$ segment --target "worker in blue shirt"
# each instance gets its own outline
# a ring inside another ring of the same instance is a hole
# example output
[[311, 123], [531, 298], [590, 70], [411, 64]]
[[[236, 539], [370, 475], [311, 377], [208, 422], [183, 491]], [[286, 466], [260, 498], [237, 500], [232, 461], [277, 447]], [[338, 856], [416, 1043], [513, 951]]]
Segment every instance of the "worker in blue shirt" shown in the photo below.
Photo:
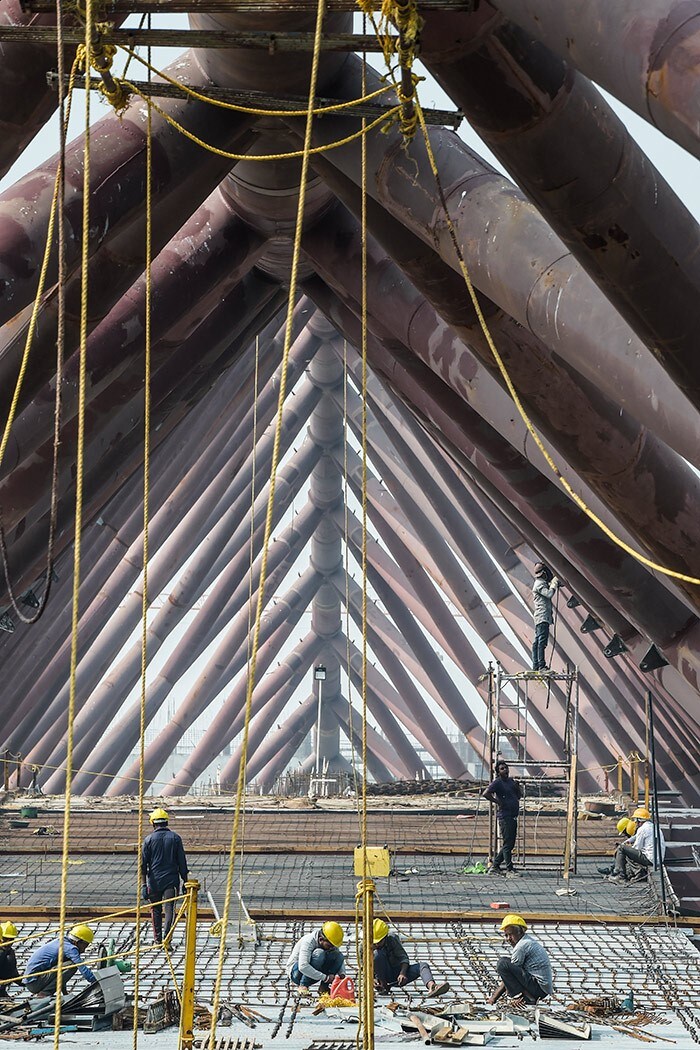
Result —
[[508, 763], [501, 759], [496, 764], [496, 778], [484, 791], [483, 796], [488, 802], [497, 806], [497, 815], [501, 837], [501, 849], [494, 858], [488, 874], [504, 874], [501, 865], [505, 863], [505, 877], [518, 877], [512, 862], [512, 852], [517, 836], [517, 823], [522, 795], [522, 789], [519, 783], [510, 777]]
[[[149, 819], [155, 830], [143, 842], [141, 856], [142, 898], [152, 903], [152, 921], [155, 943], [160, 944], [167, 939], [174, 921], [175, 905], [173, 898], [178, 897], [180, 880], [184, 885], [189, 877], [187, 863], [182, 838], [168, 827], [169, 815], [163, 808], [156, 808], [150, 815]], [[165, 913], [165, 929], [163, 932], [163, 909]]]
[[[25, 971], [24, 985], [33, 995], [56, 995], [58, 975], [56, 971], [59, 957], [60, 939], [56, 938], [38, 947], [28, 961]], [[62, 990], [65, 994], [67, 985], [77, 969], [89, 985], [97, 980], [89, 967], [81, 962], [81, 958], [86, 948], [92, 943], [94, 936], [92, 929], [84, 924], [78, 924], [72, 928], [63, 940], [63, 959]]]

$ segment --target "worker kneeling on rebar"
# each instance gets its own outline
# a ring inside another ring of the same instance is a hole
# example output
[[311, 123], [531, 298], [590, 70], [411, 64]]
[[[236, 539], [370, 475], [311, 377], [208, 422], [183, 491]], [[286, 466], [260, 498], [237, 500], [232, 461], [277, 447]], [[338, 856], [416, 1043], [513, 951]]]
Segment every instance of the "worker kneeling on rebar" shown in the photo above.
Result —
[[497, 970], [501, 983], [487, 1001], [492, 1005], [504, 994], [517, 1001], [533, 1004], [553, 992], [553, 980], [551, 963], [547, 952], [541, 943], [528, 932], [525, 920], [520, 915], [510, 914], [504, 917], [500, 928], [511, 948], [510, 957], [503, 956], [498, 960]]
[[[59, 938], [55, 938], [37, 948], [28, 961], [25, 972], [24, 985], [32, 994], [50, 996], [56, 994], [58, 976], [57, 969], [61, 943]], [[65, 993], [68, 982], [73, 976], [76, 968], [89, 985], [95, 983], [96, 979], [89, 967], [81, 962], [81, 958], [86, 948], [92, 943], [94, 936], [92, 929], [85, 924], [78, 924], [72, 928], [63, 941], [63, 957], [62, 992]]]
[[286, 970], [292, 983], [298, 986], [307, 988], [319, 982], [319, 993], [329, 992], [333, 976], [345, 976], [345, 956], [340, 950], [344, 937], [342, 927], [336, 921], [326, 921], [318, 931], [300, 937], [286, 963]]
[[425, 985], [429, 996], [440, 996], [449, 990], [449, 984], [445, 981], [438, 984], [433, 977], [430, 967], [427, 963], [410, 963], [409, 957], [398, 935], [390, 933], [388, 924], [384, 920], [377, 918], [373, 924], [374, 964], [375, 987], [379, 993], [388, 993], [392, 985], [404, 986], [413, 983], [420, 977]]

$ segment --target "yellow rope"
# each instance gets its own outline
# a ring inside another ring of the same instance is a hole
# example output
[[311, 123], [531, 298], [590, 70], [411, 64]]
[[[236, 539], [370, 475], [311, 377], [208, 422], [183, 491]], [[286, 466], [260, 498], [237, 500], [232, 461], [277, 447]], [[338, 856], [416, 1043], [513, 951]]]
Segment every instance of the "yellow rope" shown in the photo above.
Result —
[[[420, 44], [420, 36], [424, 23], [418, 12], [415, 0], [383, 0], [377, 20], [374, 0], [357, 0], [359, 8], [370, 18], [377, 39], [382, 49], [387, 69], [386, 75], [402, 104], [399, 123], [401, 132], [406, 143], [414, 137], [418, 121], [415, 104], [417, 85], [422, 79], [411, 72]], [[395, 39], [389, 31], [393, 23], [400, 35]], [[397, 76], [397, 68], [392, 60], [395, 55], [398, 60], [398, 69], [403, 73], [401, 77]]]
[[[169, 76], [165, 71], [156, 69], [140, 55], [128, 48], [123, 48], [129, 56], [134, 58], [150, 71], [191, 98], [221, 108], [254, 116], [287, 118], [296, 117], [307, 117], [309, 108], [299, 110], [279, 110], [251, 107], [212, 98]], [[316, 107], [312, 110], [314, 116], [341, 112], [369, 102], [395, 89], [392, 84], [388, 84], [368, 94], [364, 92], [361, 97], [320, 107]]]
[[[362, 790], [361, 823], [362, 864], [363, 876], [361, 884], [363, 897], [368, 892], [367, 847], [368, 843], [367, 810], [368, 713], [367, 706], [367, 475], [367, 228], [367, 153], [366, 122], [363, 117], [361, 147], [361, 342], [362, 364], [362, 407], [361, 428], [362, 450], [362, 480], [361, 503], [362, 525], [362, 617], [361, 621], [362, 637], [362, 669], [361, 692], [362, 728]], [[374, 1033], [370, 1025], [370, 1017], [374, 1015], [370, 1005], [374, 1002], [373, 967], [370, 955], [372, 948], [372, 933], [366, 929], [366, 917], [363, 911], [363, 942], [365, 949], [363, 953], [361, 980], [363, 1008], [361, 1015], [363, 1020], [362, 1031], [363, 1045], [366, 1050], [373, 1046]], [[362, 67], [362, 90], [365, 91], [366, 57]]]
[[[46, 244], [39, 275], [39, 279], [29, 323], [20, 368], [7, 418], [0, 443], [0, 466], [3, 462], [11, 430], [16, 414], [23, 383], [26, 373], [39, 315], [41, 303], [45, 287], [50, 257], [53, 245], [55, 224], [61, 185], [61, 162], [57, 167], [52, 200], [49, 215]], [[69, 77], [66, 102], [66, 111], [64, 123], [64, 135], [70, 118], [72, 96], [78, 61], [74, 61]]]
[[[150, 104], [147, 109], [146, 148], [145, 247], [145, 310], [144, 333], [144, 456], [143, 479], [143, 558], [140, 701], [138, 814], [138, 829], [137, 838], [140, 847], [144, 832], [145, 742], [146, 720], [148, 642], [148, 613], [149, 603], [148, 580], [149, 546], [150, 445], [151, 413], [151, 337], [152, 293], [152, 114]], [[136, 867], [136, 924], [133, 1029], [133, 1049], [138, 1050], [138, 1012], [140, 973], [141, 887], [143, 876], [139, 855]], [[169, 956], [166, 951], [168, 962], [172, 969]], [[177, 987], [173, 971], [173, 979]]]
[[[145, 95], [133, 85], [129, 84], [131, 90], [145, 101], [149, 101], [153, 109], [172, 127], [200, 147], [218, 156], [234, 161], [242, 161], [267, 162], [303, 158], [305, 154], [304, 149], [283, 153], [265, 155], [243, 154], [237, 154], [222, 149], [204, 141], [184, 127], [152, 99]], [[314, 147], [309, 147], [308, 154], [310, 156], [327, 152], [331, 150], [345, 146], [382, 124], [389, 124], [395, 120], [401, 108], [396, 106], [377, 118], [363, 130], [350, 134], [344, 138], [325, 145]]]
[[592, 511], [563, 475], [544, 445], [520, 399], [487, 325], [464, 258], [449, 211], [442, 187], [422, 108], [416, 100], [416, 108], [429, 162], [438, 190], [448, 230], [468, 292], [485, 338], [512, 399], [522, 420], [547, 464], [572, 500], [600, 529], [609, 539], [628, 554], [652, 570], [689, 584], [700, 585], [700, 578], [695, 577], [663, 566], [637, 551], [618, 536]]
[[300, 177], [300, 185], [290, 277], [285, 336], [282, 360], [277, 416], [270, 472], [270, 481], [265, 524], [252, 651], [247, 687], [245, 713], [233, 827], [229, 855], [229, 862], [223, 912], [221, 918], [222, 925], [212, 1006], [209, 1045], [209, 1050], [214, 1050], [231, 899], [234, 877], [236, 850], [245, 783], [248, 741], [266, 578], [269, 546], [272, 529], [277, 466], [279, 461], [284, 404], [286, 396], [288, 364], [291, 343], [293, 315], [295, 305], [308, 172], [313, 122], [313, 108], [321, 51], [321, 40], [326, 0], [318, 0], [317, 12], [305, 134]]
[[[88, 320], [89, 244], [90, 218], [90, 91], [85, 91], [85, 125], [82, 220], [80, 325], [77, 440], [76, 463], [75, 527], [69, 692], [66, 758], [66, 773], [59, 930], [59, 948], [57, 978], [57, 989], [62, 988], [63, 954], [67, 905], [73, 752], [77, 662], [78, 658], [79, 592], [81, 561], [81, 543], [85, 431], [86, 371]], [[92, 0], [86, 0], [85, 31], [85, 48], [89, 57], [92, 37]], [[56, 998], [54, 1017], [54, 1050], [59, 1048], [62, 999], [60, 993]]]

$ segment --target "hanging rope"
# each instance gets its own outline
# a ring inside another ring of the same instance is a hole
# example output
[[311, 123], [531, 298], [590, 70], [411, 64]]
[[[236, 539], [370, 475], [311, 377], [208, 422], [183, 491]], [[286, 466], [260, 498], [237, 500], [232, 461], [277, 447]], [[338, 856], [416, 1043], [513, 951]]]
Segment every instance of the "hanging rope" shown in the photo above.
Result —
[[[148, 646], [148, 617], [149, 599], [148, 576], [149, 554], [151, 398], [152, 273], [152, 162], [153, 158], [152, 141], [152, 113], [149, 105], [147, 111], [146, 142], [145, 249], [144, 376], [144, 453], [143, 476], [143, 568], [142, 591], [139, 750], [138, 825], [137, 842], [139, 851], [144, 835], [145, 742], [146, 722]], [[140, 974], [140, 938], [142, 911], [141, 886], [143, 876], [139, 855], [136, 867], [136, 931], [135, 954], [133, 1030], [133, 1049], [138, 1050], [138, 1013]], [[172, 971], [170, 957], [166, 948], [166, 955]], [[149, 30], [151, 19], [150, 14], [148, 18]], [[173, 971], [173, 979], [177, 987]]]
[[59, 157], [48, 224], [45, 248], [19, 372], [0, 445], [0, 465], [2, 464], [17, 410], [32, 347], [45, 287], [54, 234], [54, 227], [58, 227], [58, 263], [56, 373], [53, 450], [48, 541], [44, 592], [34, 613], [29, 616], [24, 612], [12, 582], [2, 508], [0, 503], [0, 554], [7, 589], [13, 611], [20, 621], [28, 625], [36, 623], [43, 614], [48, 602], [54, 577], [55, 542], [58, 511], [59, 469], [63, 368], [65, 345], [65, 282], [66, 276], [65, 199], [65, 166], [66, 138], [78, 61], [72, 64], [67, 91], [63, 91], [64, 56], [61, 19], [62, 15], [61, 0], [57, 0], [57, 64], [60, 71], [59, 104]]
[[544, 445], [521, 401], [488, 327], [472, 282], [448, 207], [421, 106], [417, 100], [416, 108], [429, 162], [435, 181], [442, 209], [452, 245], [472, 303], [482, 331], [506, 386], [522, 420], [547, 464], [573, 502], [594, 522], [609, 539], [628, 554], [650, 569], [689, 584], [700, 585], [700, 578], [667, 568], [641, 554], [614, 533], [588, 506], [573, 488], [556, 464]]
[[299, 265], [313, 122], [313, 102], [315, 95], [321, 51], [321, 41], [325, 7], [325, 0], [319, 0], [318, 4], [309, 90], [308, 108], [301, 167], [299, 196], [290, 275], [285, 337], [282, 359], [277, 415], [270, 473], [269, 495], [267, 505], [253, 640], [246, 696], [245, 714], [233, 826], [229, 854], [229, 861], [212, 1008], [209, 1043], [209, 1050], [215, 1050], [216, 1033], [232, 891], [234, 879], [236, 850], [243, 803], [249, 731], [267, 570], [268, 554], [272, 528], [277, 467], [279, 462], [284, 404], [286, 396], [288, 365], [291, 342], [293, 316], [296, 297]]
[[[82, 214], [81, 281], [79, 363], [75, 514], [74, 568], [73, 576], [71, 642], [66, 760], [65, 809], [64, 815], [59, 932], [60, 951], [58, 957], [57, 988], [61, 989], [63, 972], [63, 944], [65, 935], [70, 843], [71, 799], [77, 664], [78, 656], [79, 594], [80, 576], [85, 430], [86, 376], [88, 309], [90, 202], [90, 91], [85, 91], [85, 129]], [[85, 49], [89, 57], [92, 35], [92, 0], [86, 0], [85, 27]], [[54, 1018], [54, 1050], [59, 1050], [62, 998], [60, 994], [56, 998]]]
[[[248, 106], [212, 98], [173, 78], [165, 71], [154, 68], [136, 52], [124, 47], [127, 54], [146, 67], [152, 73], [178, 89], [189, 98], [227, 110], [255, 116], [287, 118], [295, 117], [306, 118], [308, 113], [308, 108], [297, 110], [278, 110]], [[372, 101], [393, 90], [393, 85], [387, 84], [368, 94], [364, 90], [361, 97], [320, 107], [314, 107], [313, 116], [325, 115], [342, 112]]]

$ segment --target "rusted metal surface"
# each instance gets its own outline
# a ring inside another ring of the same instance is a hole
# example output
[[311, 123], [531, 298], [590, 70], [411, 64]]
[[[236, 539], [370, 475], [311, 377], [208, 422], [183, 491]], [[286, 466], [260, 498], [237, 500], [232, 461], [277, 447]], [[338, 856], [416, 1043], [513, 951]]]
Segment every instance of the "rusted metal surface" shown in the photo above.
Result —
[[[211, 492], [203, 502], [207, 510], [201, 531], [186, 533], [181, 524], [171, 534], [169, 541], [179, 541], [176, 563], [170, 565], [171, 570], [182, 565], [188, 553], [197, 552], [170, 592], [169, 600], [158, 613], [159, 624], [152, 627], [154, 652], [159, 640], [155, 630], [161, 629], [165, 632], [185, 614], [191, 604], [217, 577], [226, 565], [230, 556], [239, 550], [251, 530], [246, 512], [251, 506], [248, 479], [240, 478], [240, 493], [231, 498], [226, 493], [217, 505]], [[138, 584], [113, 618], [113, 627], [102, 635], [90, 653], [90, 675], [96, 674], [95, 684], [120, 651], [120, 637], [123, 645], [138, 619]], [[306, 448], [291, 458], [281, 471], [278, 480], [278, 497], [275, 507], [276, 522], [281, 517], [295, 496], [297, 475], [306, 476], [313, 462], [313, 450]], [[60, 766], [64, 759], [64, 746], [60, 728], [46, 731], [37, 747], [30, 752], [32, 760], [47, 761]], [[76, 722], [87, 727], [100, 713], [93, 705], [96, 693], [85, 698], [81, 713], [76, 713]], [[138, 673], [136, 653], [132, 650], [120, 659], [129, 666], [117, 668], [126, 675]], [[267, 487], [262, 487], [256, 500], [256, 515], [267, 501]], [[106, 764], [112, 759], [105, 746], [100, 746], [99, 760]], [[87, 740], [85, 757], [87, 766], [91, 768], [89, 745], [91, 741]], [[118, 750], [118, 741], [110, 740], [110, 744]], [[264, 473], [265, 465], [261, 461], [260, 472]], [[46, 755], [50, 746], [55, 749]]]
[[[157, 459], [153, 464], [153, 515], [150, 524], [150, 544], [154, 554], [163, 544], [175, 522], [181, 518], [189, 503], [194, 503], [216, 475], [223, 449], [230, 443], [230, 447], [224, 454], [223, 464], [241, 440], [239, 416], [234, 413], [238, 394], [250, 394], [253, 370], [251, 365], [246, 376], [234, 367], [223, 377], [214, 397], [205, 402], [202, 414], [196, 424], [188, 419], [183, 433], [176, 434], [177, 444], [166, 443], [164, 447], [175, 470], [159, 470]], [[90, 529], [114, 534], [106, 559], [99, 569], [86, 575], [81, 584], [81, 636], [85, 639], [95, 638], [100, 615], [109, 616], [113, 610], [108, 595], [123, 595], [128, 588], [130, 576], [136, 576], [139, 565], [143, 516], [141, 507], [137, 506], [124, 529], [118, 529], [109, 506], [102, 516], [103, 525], [95, 524]], [[48, 627], [56, 659], [41, 672], [35, 667], [31, 688], [21, 690], [17, 706], [8, 716], [7, 729], [13, 731], [23, 716], [55, 691], [64, 674], [71, 611], [67, 607], [63, 619], [59, 618]], [[25, 738], [10, 736], [11, 746], [19, 747]], [[94, 604], [95, 599], [107, 586], [104, 595], [108, 600]], [[138, 477], [139, 503], [142, 495], [142, 479]], [[111, 579], [111, 574], [118, 570], [121, 574]], [[235, 441], [231, 441], [233, 431], [236, 435]], [[29, 728], [34, 726], [33, 715]]]
[[[569, 357], [561, 344], [571, 338], [571, 351], [576, 343], [575, 359], [589, 356], [583, 345], [594, 329], [599, 332], [591, 312], [600, 310], [600, 329], [614, 320], [609, 304], [545, 225], [537, 212], [498, 174], [488, 171], [455, 136], [431, 132], [448, 203], [452, 202], [459, 237], [467, 247], [475, 283], [521, 323], [529, 326], [552, 350]], [[685, 463], [640, 429], [633, 419], [621, 418], [619, 403], [597, 399], [581, 377], [576, 381], [562, 369], [554, 371], [555, 361], [546, 353], [554, 384], [549, 397], [546, 367], [498, 339], [517, 387], [535, 401], [533, 414], [546, 433], [550, 423], [560, 438], [570, 437], [565, 454], [635, 538], [662, 563], [696, 575], [700, 562], [689, 541], [694, 502], [700, 490], [697, 477]], [[376, 173], [369, 190], [378, 201], [456, 267], [450, 239], [440, 218], [439, 199], [423, 149], [415, 145], [407, 154], [399, 143], [383, 136], [370, 137], [371, 163]], [[556, 327], [552, 315], [541, 329], [533, 322], [542, 290], [532, 276], [543, 261], [542, 274], [555, 263], [563, 275], [567, 258], [573, 266], [561, 285], [552, 276], [550, 309], [557, 309]], [[609, 434], [596, 451], [598, 423], [577, 433], [570, 398], [590, 402], [583, 419], [597, 409], [603, 434]], [[601, 471], [620, 448], [618, 484], [607, 488]], [[328, 155], [348, 172], [349, 157], [336, 149]], [[692, 608], [699, 608], [696, 589], [684, 587]], [[606, 334], [605, 356], [615, 357]], [[628, 330], [625, 337], [625, 352], [629, 351], [628, 337], [634, 338]], [[397, 304], [394, 296], [386, 300], [390, 308]], [[594, 458], [598, 468], [588, 470]], [[558, 407], [561, 393], [562, 416]]]
[[[20, 42], [0, 41], [0, 164], [0, 178], [2, 178], [57, 107], [57, 96], [47, 86], [46, 73], [56, 67], [56, 47], [37, 37], [37, 31], [51, 27], [55, 37], [56, 14], [54, 5], [52, 12], [40, 15], [26, 12], [19, 0], [2, 0], [0, 7], [0, 23], [11, 30], [26, 30], [29, 36]], [[69, 66], [75, 53], [75, 42], [65, 48], [64, 60]]]
[[[565, 536], [569, 559], [620, 608], [627, 610], [649, 637], [661, 632], [666, 636], [665, 647], [673, 640], [668, 630], [674, 620], [679, 635], [695, 622], [686, 609], [661, 587], [633, 560], [604, 539], [596, 527], [542, 474], [529, 465], [522, 455], [504, 440], [431, 371], [415, 358], [388, 348], [388, 344], [375, 342], [379, 357], [373, 356], [373, 367], [424, 414], [429, 410], [431, 420], [497, 487], [504, 491], [510, 501], [552, 542], [561, 546], [561, 537]], [[307, 293], [330, 314], [349, 338], [357, 338], [357, 319], [338, 309], [338, 301], [317, 284], [305, 282]], [[654, 592], [655, 597], [646, 603], [641, 603], [641, 594]], [[657, 618], [656, 614], [663, 605], [667, 611]]]
[[[464, 53], [455, 55], [454, 39], [467, 36], [469, 16], [433, 16], [420, 54], [435, 77], [464, 112], [479, 134], [628, 323], [696, 405], [695, 336], [699, 321], [700, 262], [697, 255], [698, 223], [650, 161], [594, 85], [514, 23], [503, 20]], [[698, 416], [690, 402], [686, 402], [680, 426]], [[440, 54], [440, 42], [450, 40], [453, 48], [444, 59]], [[624, 15], [618, 5], [612, 20], [622, 21]], [[624, 40], [625, 55], [630, 53], [630, 40]], [[625, 391], [630, 404], [634, 395]]]
[[[151, 309], [151, 376], [168, 360], [172, 346], [184, 341], [253, 266], [264, 250], [264, 241], [236, 217], [217, 188], [153, 261]], [[103, 418], [133, 396], [143, 383], [143, 351], [146, 279], [142, 276], [125, 292], [103, 322], [97, 325], [87, 342], [88, 386], [85, 403], [97, 402], [92, 432]], [[3, 476], [13, 471], [30, 455], [41, 462], [52, 452], [54, 391], [55, 385], [52, 380], [17, 417], [12, 429], [11, 455], [3, 461]], [[65, 435], [71, 434], [71, 422], [77, 410], [79, 361], [77, 352], [65, 363], [62, 414]]]
[[700, 133], [697, 116], [700, 100], [696, 71], [700, 57], [700, 4], [695, 0], [627, 0], [611, 7], [602, 0], [594, 0], [583, 9], [573, 0], [496, 0], [499, 9], [639, 114], [696, 156], [700, 156]]

